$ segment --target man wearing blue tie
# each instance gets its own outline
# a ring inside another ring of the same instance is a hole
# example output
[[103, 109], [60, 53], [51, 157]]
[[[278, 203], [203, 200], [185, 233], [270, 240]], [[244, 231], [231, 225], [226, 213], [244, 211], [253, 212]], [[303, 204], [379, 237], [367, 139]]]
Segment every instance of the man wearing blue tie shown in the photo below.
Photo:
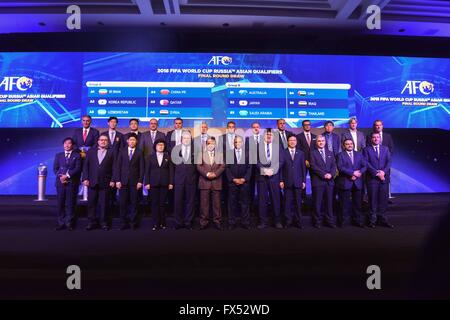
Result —
[[340, 136], [333, 132], [334, 128], [334, 124], [332, 121], [329, 120], [324, 123], [325, 131], [323, 135], [325, 139], [325, 148], [334, 154], [334, 156], [338, 156], [336, 155], [341, 152], [341, 140]]
[[374, 228], [376, 224], [390, 228], [394, 226], [388, 222], [385, 215], [387, 210], [388, 200], [388, 186], [390, 179], [391, 155], [388, 147], [381, 145], [380, 133], [376, 132], [372, 132], [371, 137], [371, 144], [364, 149], [364, 153], [367, 163], [367, 182], [369, 202], [370, 209], [369, 216], [369, 227]]
[[[285, 227], [288, 228], [293, 225], [300, 229], [302, 228], [301, 213], [301, 204], [302, 190], [304, 190], [306, 186], [306, 169], [305, 156], [303, 152], [297, 148], [297, 139], [295, 135], [291, 135], [288, 139], [288, 148], [282, 151], [283, 161], [282, 175], [280, 186], [284, 191], [284, 201]], [[294, 214], [292, 211], [292, 207], [293, 203], [295, 207]]]
[[342, 227], [347, 224], [350, 216], [352, 217], [352, 223], [359, 227], [364, 227], [361, 216], [362, 204], [363, 175], [366, 170], [366, 162], [364, 157], [361, 152], [356, 151], [353, 149], [354, 145], [352, 138], [346, 138], [343, 143], [344, 151], [338, 154], [337, 159], [337, 167], [339, 172], [339, 176], [336, 180], [339, 193], [340, 211], [338, 215], [338, 225]]
[[326, 148], [325, 136], [319, 135], [316, 139], [317, 148], [311, 151], [311, 160], [310, 165], [312, 188], [312, 192], [314, 209], [312, 215], [314, 227], [320, 229], [322, 222], [324, 216], [325, 218], [325, 226], [332, 228], [336, 228], [333, 213], [334, 178], [336, 174], [336, 163], [334, 154]]
[[55, 182], [57, 193], [58, 217], [58, 223], [55, 230], [62, 230], [66, 228], [73, 231], [75, 219], [75, 212], [76, 198], [82, 169], [80, 153], [74, 151], [74, 142], [72, 138], [65, 138], [63, 142], [64, 151], [56, 154], [53, 166], [54, 173], [57, 178]]

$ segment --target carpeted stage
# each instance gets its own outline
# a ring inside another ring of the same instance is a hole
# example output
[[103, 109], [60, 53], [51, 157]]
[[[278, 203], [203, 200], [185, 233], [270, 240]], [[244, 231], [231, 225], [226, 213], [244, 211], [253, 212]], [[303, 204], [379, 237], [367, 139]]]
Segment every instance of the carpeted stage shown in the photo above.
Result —
[[[441, 296], [448, 294], [448, 288], [435, 288], [445, 284], [446, 279], [439, 278], [440, 269], [444, 274], [450, 243], [428, 244], [427, 252], [443, 252], [444, 261], [420, 259], [434, 224], [448, 217], [450, 196], [442, 194], [411, 194], [397, 195], [389, 209], [390, 220], [396, 228], [361, 229], [349, 226], [342, 229], [313, 229], [307, 216], [305, 220], [306, 229], [275, 230], [239, 229], [230, 231], [204, 230], [179, 230], [151, 231], [148, 217], [144, 217], [141, 228], [137, 230], [85, 231], [86, 217], [80, 217], [76, 231], [55, 231], [55, 199], [42, 203], [33, 202], [33, 197], [0, 197], [0, 299], [104, 299], [321, 299], [401, 299], [415, 297], [435, 297], [433, 289]], [[66, 267], [73, 264], [80, 266], [82, 273], [82, 290], [69, 291], [66, 287]], [[374, 264], [381, 267], [381, 290], [370, 291], [366, 287], [366, 267]], [[449, 236], [450, 230], [432, 232], [438, 242], [444, 242]], [[440, 265], [436, 269], [430, 263]]]

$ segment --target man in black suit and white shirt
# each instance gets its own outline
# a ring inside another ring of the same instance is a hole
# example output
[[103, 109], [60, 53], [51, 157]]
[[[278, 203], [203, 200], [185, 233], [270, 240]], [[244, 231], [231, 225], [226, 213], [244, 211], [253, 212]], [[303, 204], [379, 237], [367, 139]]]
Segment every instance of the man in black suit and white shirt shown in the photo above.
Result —
[[286, 121], [283, 119], [278, 119], [277, 122], [277, 127], [279, 134], [279, 146], [285, 149], [288, 147], [288, 140], [291, 135], [295, 135], [293, 133], [287, 130], [286, 129]]
[[[83, 168], [83, 184], [88, 187], [88, 213], [89, 223], [85, 230], [90, 231], [101, 226], [103, 230], [108, 231], [110, 228], [110, 224], [108, 214], [110, 210], [110, 203], [111, 189], [116, 185], [112, 180], [115, 156], [113, 149], [108, 148], [108, 142], [109, 138], [106, 134], [100, 136], [96, 147], [90, 149], [87, 154]], [[99, 207], [100, 216], [97, 216], [97, 207]]]
[[[74, 149], [78, 150], [78, 151], [82, 151], [84, 147], [90, 148], [94, 146], [97, 142], [99, 135], [99, 131], [96, 129], [91, 127], [92, 118], [88, 115], [84, 115], [82, 118], [82, 128], [75, 129], [74, 133], [72, 138], [74, 142]], [[85, 153], [81, 152], [81, 157], [83, 158], [85, 157]]]
[[116, 117], [110, 117], [108, 120], [108, 130], [101, 133], [101, 135], [104, 135], [108, 137], [108, 148], [113, 150], [115, 156], [117, 156], [120, 149], [126, 144], [122, 133], [121, 133], [116, 130], [118, 123], [118, 118]]
[[354, 145], [353, 151], [362, 152], [362, 151], [366, 146], [366, 140], [364, 136], [363, 132], [357, 130], [358, 120], [354, 117], [352, 117], [349, 121], [349, 129], [345, 130], [342, 134], [341, 137], [341, 141], [345, 141], [345, 140], [349, 139], [353, 141], [353, 147]]

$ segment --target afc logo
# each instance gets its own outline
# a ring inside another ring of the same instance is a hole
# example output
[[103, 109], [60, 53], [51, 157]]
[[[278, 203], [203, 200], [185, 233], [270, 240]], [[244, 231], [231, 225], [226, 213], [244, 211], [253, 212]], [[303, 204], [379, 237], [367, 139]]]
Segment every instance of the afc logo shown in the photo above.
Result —
[[232, 58], [228, 56], [212, 56], [208, 63], [208, 65], [228, 65], [232, 63]]
[[20, 76], [22, 77], [4, 77], [1, 83], [0, 84], [0, 90], [2, 87], [4, 91], [11, 91], [15, 89], [22, 91], [26, 91], [32, 87], [33, 81], [32, 79], [24, 76]]
[[425, 95], [428, 95], [434, 92], [434, 84], [427, 81], [413, 81], [409, 80], [403, 88], [401, 92], [402, 95], [406, 91], [411, 95], [415, 95], [417, 94], [417, 90], [421, 93]]

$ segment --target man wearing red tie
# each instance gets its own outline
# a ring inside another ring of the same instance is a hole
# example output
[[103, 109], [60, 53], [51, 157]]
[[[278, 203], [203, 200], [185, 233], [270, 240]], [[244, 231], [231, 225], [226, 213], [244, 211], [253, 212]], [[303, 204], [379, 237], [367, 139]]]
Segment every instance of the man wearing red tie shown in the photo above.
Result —
[[73, 136], [74, 144], [74, 148], [81, 152], [81, 157], [84, 158], [85, 154], [84, 150], [92, 147], [96, 144], [99, 136], [99, 131], [96, 129], [91, 127], [92, 118], [88, 115], [84, 115], [82, 118], [82, 128], [76, 129]]

